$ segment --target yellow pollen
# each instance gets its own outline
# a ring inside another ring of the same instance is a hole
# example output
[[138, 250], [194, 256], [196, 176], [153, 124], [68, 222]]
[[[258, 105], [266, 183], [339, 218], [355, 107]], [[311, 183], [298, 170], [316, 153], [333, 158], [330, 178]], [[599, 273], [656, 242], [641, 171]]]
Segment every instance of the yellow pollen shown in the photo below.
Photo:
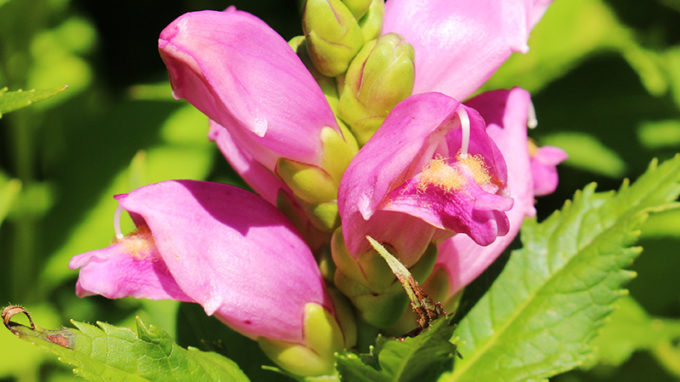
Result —
[[530, 157], [534, 157], [538, 148], [538, 147], [534, 141], [530, 138], [528, 140], [528, 148]]
[[145, 227], [138, 230], [139, 231], [129, 234], [119, 241], [127, 254], [132, 257], [139, 259], [145, 259], [153, 256], [156, 251], [153, 238], [148, 228]]
[[438, 157], [431, 160], [424, 168], [421, 174], [420, 182], [417, 189], [422, 192], [426, 191], [429, 186], [435, 186], [447, 192], [462, 189], [466, 184], [468, 179], [457, 170], [448, 165], [444, 158]]
[[458, 161], [465, 166], [472, 176], [476, 183], [482, 185], [487, 184], [491, 182], [491, 177], [489, 173], [485, 163], [483, 159], [480, 155], [470, 156], [469, 155], [466, 157], [459, 156]]

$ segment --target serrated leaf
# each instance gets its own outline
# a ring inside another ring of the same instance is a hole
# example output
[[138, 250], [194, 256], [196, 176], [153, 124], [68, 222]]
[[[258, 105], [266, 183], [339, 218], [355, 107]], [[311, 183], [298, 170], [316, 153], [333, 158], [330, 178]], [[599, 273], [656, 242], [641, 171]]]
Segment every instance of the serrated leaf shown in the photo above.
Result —
[[68, 86], [64, 86], [56, 89], [39, 89], [10, 91], [6, 88], [0, 89], [0, 118], [5, 113], [19, 109], [30, 105], [35, 102], [42, 101], [62, 92], [68, 88]]
[[341, 380], [345, 382], [353, 382], [408, 381], [419, 382], [433, 381], [445, 370], [450, 369], [456, 352], [456, 347], [449, 340], [454, 329], [451, 317], [444, 317], [435, 321], [432, 325], [417, 336], [400, 339], [389, 339], [379, 336], [374, 347], [369, 354], [358, 355], [353, 353], [347, 353], [337, 356], [337, 369], [340, 374]]
[[96, 326], [80, 322], [72, 321], [77, 329], [67, 328], [56, 330], [49, 330], [14, 324], [12, 328], [17, 336], [57, 355], [61, 361], [75, 367], [73, 373], [91, 381], [249, 381], [234, 362], [216, 353], [201, 351], [192, 347], [185, 349], [174, 343], [166, 332], [152, 325], [147, 326], [137, 318], [137, 331], [98, 322]]
[[522, 230], [523, 249], [513, 251], [507, 265], [487, 293], [461, 321], [454, 334], [463, 358], [457, 361], [453, 371], [442, 376], [441, 381], [538, 381], [580, 365], [586, 360], [592, 350], [588, 342], [594, 337], [604, 318], [612, 311], [614, 301], [623, 294], [622, 285], [635, 275], [623, 269], [641, 250], [629, 247], [639, 236], [639, 228], [649, 212], [670, 207], [680, 193], [680, 155], [659, 166], [653, 161], [646, 173], [631, 187], [626, 181], [618, 192], [596, 193], [594, 184], [589, 185], [544, 222], [526, 221]]
[[619, 366], [629, 359], [635, 351], [646, 350], [654, 351], [665, 347], [680, 339], [680, 320], [657, 318], [649, 316], [639, 304], [633, 298], [627, 297], [617, 301], [616, 309], [611, 315], [606, 324], [593, 342], [594, 353], [593, 364], [601, 364], [609, 366]]

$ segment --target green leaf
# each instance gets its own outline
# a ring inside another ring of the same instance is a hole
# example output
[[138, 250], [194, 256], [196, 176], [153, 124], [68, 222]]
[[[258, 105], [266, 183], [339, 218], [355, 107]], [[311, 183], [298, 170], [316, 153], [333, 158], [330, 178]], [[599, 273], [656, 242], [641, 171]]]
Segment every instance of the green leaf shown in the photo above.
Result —
[[56, 89], [48, 89], [40, 90], [34, 89], [26, 91], [21, 90], [13, 91], [7, 91], [7, 88], [0, 89], [0, 118], [5, 113], [19, 109], [30, 105], [35, 102], [42, 101], [62, 92], [68, 88], [68, 86], [64, 86]]
[[541, 223], [531, 220], [525, 222], [522, 231], [523, 249], [513, 251], [507, 265], [486, 294], [460, 322], [454, 334], [463, 358], [457, 361], [453, 371], [444, 375], [441, 381], [538, 381], [581, 365], [592, 351], [589, 343], [611, 310], [616, 299], [626, 292], [621, 289], [622, 284], [634, 277], [634, 273], [623, 269], [640, 253], [640, 248], [628, 247], [639, 237], [639, 228], [650, 212], [669, 208], [680, 193], [680, 155], [659, 166], [653, 161], [646, 173], [631, 187], [626, 181], [618, 192], [596, 193], [594, 183], [577, 193], [572, 201]]
[[[667, 348], [675, 341], [680, 340], [680, 320], [665, 319], [650, 317], [639, 304], [629, 296], [616, 302], [616, 309], [611, 315], [607, 323], [593, 342], [594, 354], [592, 364], [601, 364], [609, 366], [619, 366], [629, 359], [634, 352], [642, 350], [657, 351], [662, 351]], [[680, 364], [675, 368], [680, 371]]]
[[137, 318], [137, 331], [98, 322], [98, 326], [72, 321], [78, 329], [66, 328], [55, 330], [49, 330], [21, 325], [13, 323], [12, 328], [17, 336], [57, 355], [60, 361], [74, 366], [73, 373], [91, 381], [249, 381], [234, 362], [214, 352], [204, 352], [194, 348], [185, 349], [175, 344], [166, 332], [152, 325], [147, 326]]
[[416, 381], [431, 381], [436, 379], [442, 371], [450, 369], [456, 352], [456, 347], [449, 340], [454, 329], [451, 317], [444, 317], [435, 321], [431, 326], [415, 337], [408, 337], [401, 339], [388, 339], [378, 335], [375, 346], [371, 349], [371, 353], [358, 355], [353, 353], [346, 353], [337, 356], [337, 369], [340, 374], [341, 380], [345, 382]]
[[21, 189], [21, 182], [16, 179], [7, 179], [4, 174], [0, 173], [0, 226], [7, 215], [11, 209], [11, 208]]

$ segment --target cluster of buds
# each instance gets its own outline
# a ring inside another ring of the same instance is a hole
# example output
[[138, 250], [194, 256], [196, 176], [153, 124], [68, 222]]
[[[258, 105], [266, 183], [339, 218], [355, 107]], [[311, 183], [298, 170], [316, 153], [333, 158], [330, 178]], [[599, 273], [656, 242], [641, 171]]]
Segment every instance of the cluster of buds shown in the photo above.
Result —
[[463, 103], [513, 51], [525, 51], [528, 33], [550, 2], [514, 0], [511, 6], [492, 0], [389, 0], [307, 0], [302, 21], [303, 34], [287, 42], [258, 18], [236, 9], [188, 13], [175, 20], [161, 33], [158, 45], [176, 97], [185, 99], [211, 118], [209, 137], [255, 193], [220, 184], [192, 181], [170, 181], [148, 186], [117, 197], [121, 211], [128, 211], [138, 230], [125, 236], [118, 227], [112, 246], [73, 257], [71, 268], [80, 268], [77, 294], [178, 300], [197, 303], [235, 330], [257, 341], [265, 353], [282, 368], [300, 377], [333, 374], [334, 354], [357, 344], [357, 324], [368, 325], [389, 333], [404, 334], [417, 325], [398, 279], [370, 243], [379, 243], [419, 282], [450, 311], [464, 286], [480, 274], [515, 238], [524, 217], [533, 215], [534, 196], [553, 191], [557, 183], [555, 166], [566, 157], [558, 148], [538, 148], [527, 139], [527, 124], [534, 124], [530, 96], [522, 88], [484, 93]]

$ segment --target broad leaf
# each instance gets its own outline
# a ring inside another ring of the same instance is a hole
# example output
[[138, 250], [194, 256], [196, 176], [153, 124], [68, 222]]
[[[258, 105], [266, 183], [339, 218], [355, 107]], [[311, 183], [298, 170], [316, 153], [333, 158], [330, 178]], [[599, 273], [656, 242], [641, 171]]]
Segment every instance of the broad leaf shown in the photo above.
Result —
[[[615, 311], [611, 314], [610, 318], [593, 342], [593, 346], [596, 350], [592, 359], [592, 364], [601, 364], [609, 366], [619, 366], [629, 359], [635, 351], [648, 350], [654, 353], [661, 352], [672, 352], [675, 343], [680, 339], [680, 320], [665, 319], [649, 316], [639, 304], [632, 298], [626, 297], [617, 302]], [[676, 364], [676, 370], [680, 370], [680, 364]], [[675, 349], [676, 353], [680, 354], [680, 349]]]
[[67, 85], [60, 88], [39, 90], [36, 89], [28, 90], [7, 91], [7, 88], [0, 89], [0, 118], [5, 113], [19, 109], [30, 105], [35, 102], [41, 101], [51, 97], [67, 89]]
[[540, 380], [581, 365], [591, 351], [589, 344], [606, 316], [612, 311], [615, 300], [623, 294], [622, 285], [635, 275], [623, 269], [640, 253], [640, 248], [629, 247], [639, 236], [639, 228], [649, 212], [670, 207], [680, 193], [680, 155], [659, 166], [655, 160], [644, 175], [631, 187], [626, 181], [618, 192], [596, 193], [594, 183], [577, 193], [572, 202], [567, 202], [562, 209], [541, 223], [531, 220], [525, 222], [522, 231], [523, 249], [513, 251], [505, 268], [488, 292], [460, 322], [454, 334], [463, 358], [455, 363], [453, 371], [444, 375], [442, 381], [528, 381]]
[[74, 366], [74, 373], [91, 381], [249, 381], [234, 362], [214, 352], [204, 352], [194, 348], [185, 349], [174, 343], [167, 333], [153, 325], [147, 326], [138, 318], [136, 333], [130, 329], [117, 327], [105, 323], [99, 322], [98, 327], [89, 324], [73, 321], [77, 329], [67, 328], [56, 330], [48, 330], [11, 323], [11, 327], [16, 335], [57, 355], [60, 361]]
[[348, 382], [413, 381], [430, 381], [435, 379], [441, 372], [450, 368], [457, 349], [449, 340], [454, 328], [451, 323], [451, 318], [444, 317], [439, 319], [417, 336], [400, 339], [389, 339], [379, 336], [370, 354], [359, 355], [352, 353], [347, 353], [337, 356], [337, 368], [342, 381]]

